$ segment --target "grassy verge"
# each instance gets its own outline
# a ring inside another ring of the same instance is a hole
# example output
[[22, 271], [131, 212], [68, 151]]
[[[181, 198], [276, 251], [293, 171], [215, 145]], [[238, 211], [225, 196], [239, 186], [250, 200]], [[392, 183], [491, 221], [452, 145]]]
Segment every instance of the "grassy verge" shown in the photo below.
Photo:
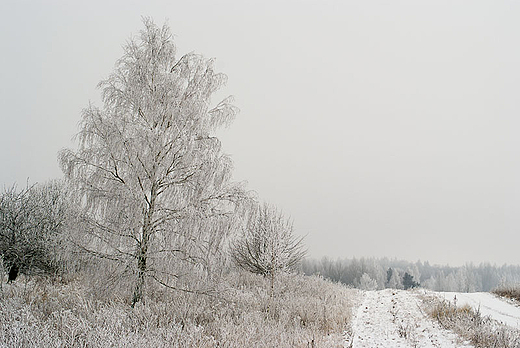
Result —
[[493, 293], [501, 297], [506, 297], [504, 298], [512, 299], [516, 301], [520, 301], [520, 285], [512, 285], [508, 286], [501, 286], [493, 290], [492, 293]]
[[449, 301], [440, 298], [434, 295], [424, 295], [423, 302], [426, 312], [443, 327], [456, 333], [465, 340], [471, 342], [475, 347], [480, 348], [494, 347], [499, 348], [516, 348], [520, 347], [520, 330], [501, 324], [486, 316], [482, 316], [479, 310], [475, 310], [469, 306], [458, 307]]
[[92, 294], [80, 279], [65, 284], [33, 279], [12, 284], [4, 284], [0, 292], [0, 347], [212, 347], [343, 347], [343, 332], [349, 331], [353, 308], [356, 304], [357, 291], [316, 277], [288, 276], [280, 279], [275, 297], [268, 296], [269, 283], [262, 277], [244, 273], [231, 273], [223, 280], [219, 296], [215, 297], [164, 291], [160, 288], [142, 304], [133, 309], [123, 299], [113, 295], [104, 298]]

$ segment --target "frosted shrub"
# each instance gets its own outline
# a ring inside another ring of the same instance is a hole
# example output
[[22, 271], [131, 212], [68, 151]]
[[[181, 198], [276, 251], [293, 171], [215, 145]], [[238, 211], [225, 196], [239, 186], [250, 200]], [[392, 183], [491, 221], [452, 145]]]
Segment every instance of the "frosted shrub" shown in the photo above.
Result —
[[279, 277], [292, 272], [298, 267], [306, 253], [303, 243], [303, 237], [297, 238], [293, 232], [293, 225], [291, 220], [284, 217], [284, 215], [273, 206], [265, 204], [261, 206], [252, 207], [246, 226], [239, 237], [232, 242], [230, 255], [234, 263], [238, 268], [267, 277], [270, 281], [270, 296], [273, 297], [275, 292], [275, 283], [279, 282]]
[[35, 185], [19, 190], [15, 185], [0, 192], [0, 255], [2, 268], [8, 275], [9, 281], [15, 281], [19, 274], [55, 276], [62, 273], [64, 267], [63, 256], [63, 235], [68, 217], [69, 208], [66, 201], [64, 189], [62, 183], [58, 181], [52, 181], [45, 184]]

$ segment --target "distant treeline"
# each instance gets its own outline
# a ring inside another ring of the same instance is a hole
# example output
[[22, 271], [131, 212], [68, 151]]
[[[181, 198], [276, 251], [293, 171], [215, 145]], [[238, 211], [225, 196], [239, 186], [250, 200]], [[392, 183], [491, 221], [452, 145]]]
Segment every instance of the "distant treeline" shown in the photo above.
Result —
[[414, 263], [400, 260], [384, 258], [360, 258], [331, 260], [325, 257], [320, 260], [312, 259], [306, 259], [302, 265], [302, 272], [308, 275], [318, 274], [330, 280], [363, 289], [381, 289], [388, 288], [405, 289], [418, 286], [437, 291], [447, 291], [470, 292], [489, 291], [500, 285], [520, 283], [520, 266], [505, 265], [499, 266], [483, 263], [478, 265], [470, 264], [458, 267], [431, 265], [427, 262], [418, 261]]

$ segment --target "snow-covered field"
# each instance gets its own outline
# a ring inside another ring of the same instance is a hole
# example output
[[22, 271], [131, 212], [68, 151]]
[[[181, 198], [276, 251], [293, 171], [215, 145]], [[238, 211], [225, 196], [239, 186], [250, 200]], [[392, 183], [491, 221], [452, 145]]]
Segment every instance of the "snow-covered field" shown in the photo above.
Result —
[[512, 301], [508, 301], [504, 299], [501, 299], [491, 293], [478, 292], [476, 293], [466, 293], [444, 292], [439, 294], [447, 300], [454, 302], [459, 306], [468, 305], [476, 309], [479, 309], [481, 314], [484, 316], [488, 316], [497, 321], [515, 328], [520, 328], [520, 307], [514, 305]]
[[[421, 310], [421, 301], [420, 296], [426, 292], [424, 290], [408, 291], [387, 289], [379, 291], [366, 291], [361, 305], [358, 310], [352, 328], [352, 337], [348, 337], [345, 343], [345, 348], [382, 347], [388, 348], [399, 347], [440, 347], [444, 348], [459, 347], [473, 347], [470, 343], [463, 340], [454, 333], [444, 329]], [[505, 300], [500, 299], [489, 293], [437, 293], [439, 297], [452, 301], [457, 298], [456, 305], [461, 306], [467, 304], [476, 309], [480, 308], [481, 313], [505, 324], [518, 328], [520, 321], [520, 308]]]

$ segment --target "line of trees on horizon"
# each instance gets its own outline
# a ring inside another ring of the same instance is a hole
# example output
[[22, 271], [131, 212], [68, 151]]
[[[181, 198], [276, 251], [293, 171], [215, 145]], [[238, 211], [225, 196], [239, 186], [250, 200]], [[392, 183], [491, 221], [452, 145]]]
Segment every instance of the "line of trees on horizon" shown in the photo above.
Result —
[[412, 262], [386, 258], [367, 258], [333, 259], [325, 257], [321, 259], [305, 259], [301, 266], [301, 271], [307, 275], [320, 275], [327, 279], [358, 288], [369, 290], [383, 289], [387, 288], [406, 289], [419, 286], [428, 289], [436, 291], [476, 292], [488, 292], [500, 286], [520, 283], [520, 266], [510, 265], [495, 266], [489, 263], [483, 263], [476, 265], [470, 263], [459, 267], [432, 265], [426, 261]]

